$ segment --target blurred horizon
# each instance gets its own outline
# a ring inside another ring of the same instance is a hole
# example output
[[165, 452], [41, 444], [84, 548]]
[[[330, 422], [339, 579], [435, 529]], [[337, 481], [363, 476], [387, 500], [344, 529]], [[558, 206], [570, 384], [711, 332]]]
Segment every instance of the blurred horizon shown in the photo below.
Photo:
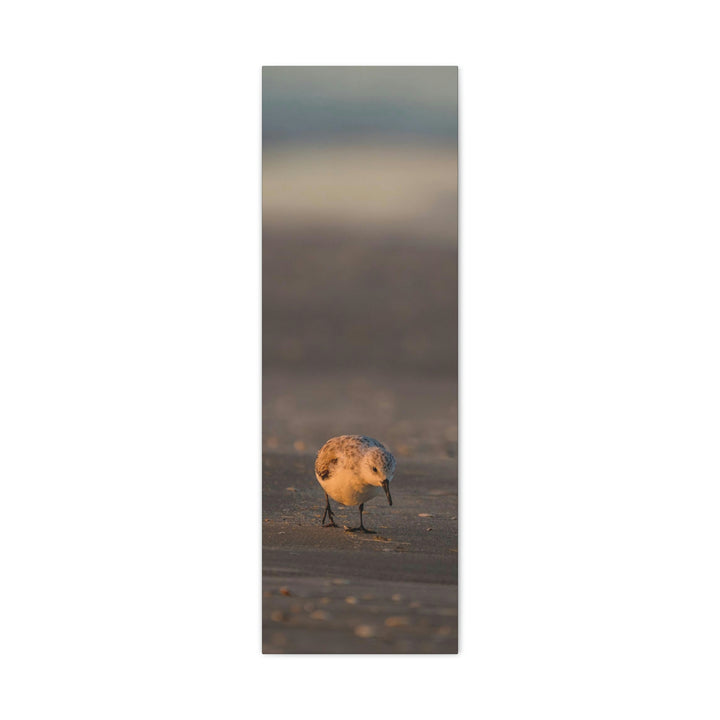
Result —
[[390, 243], [457, 244], [457, 68], [369, 68], [264, 68], [263, 78], [263, 231], [289, 240], [307, 235], [308, 228], [318, 235]]

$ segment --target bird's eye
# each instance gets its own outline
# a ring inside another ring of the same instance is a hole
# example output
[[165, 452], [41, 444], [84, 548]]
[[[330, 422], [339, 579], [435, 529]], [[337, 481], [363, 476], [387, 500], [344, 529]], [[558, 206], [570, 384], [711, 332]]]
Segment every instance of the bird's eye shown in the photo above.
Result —
[[373, 472], [377, 473], [377, 469], [378, 468], [374, 467], [372, 468]]

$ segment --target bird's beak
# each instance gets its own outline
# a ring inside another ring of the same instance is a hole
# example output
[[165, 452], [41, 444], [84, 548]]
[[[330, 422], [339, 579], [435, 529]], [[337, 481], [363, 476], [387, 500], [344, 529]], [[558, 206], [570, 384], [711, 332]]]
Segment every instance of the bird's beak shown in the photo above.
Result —
[[389, 482], [386, 478], [382, 483], [382, 486], [384, 490], [388, 500], [390, 506], [392, 506], [392, 500], [389, 488]]

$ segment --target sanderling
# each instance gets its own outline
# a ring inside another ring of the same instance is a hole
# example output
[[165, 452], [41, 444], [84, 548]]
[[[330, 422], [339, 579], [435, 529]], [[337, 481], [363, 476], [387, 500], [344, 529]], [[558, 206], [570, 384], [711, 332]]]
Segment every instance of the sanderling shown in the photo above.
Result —
[[[392, 502], [389, 488], [396, 466], [395, 458], [379, 441], [368, 437], [357, 435], [343, 435], [329, 439], [319, 451], [315, 463], [316, 478], [325, 492], [326, 506], [321, 522], [324, 527], [336, 527], [330, 506], [329, 497], [346, 506], [359, 505], [360, 517], [360, 526], [356, 528], [345, 528], [350, 531], [376, 532], [365, 529], [362, 517], [365, 502], [384, 490], [390, 506]], [[329, 517], [329, 523], [325, 524], [325, 517]]]

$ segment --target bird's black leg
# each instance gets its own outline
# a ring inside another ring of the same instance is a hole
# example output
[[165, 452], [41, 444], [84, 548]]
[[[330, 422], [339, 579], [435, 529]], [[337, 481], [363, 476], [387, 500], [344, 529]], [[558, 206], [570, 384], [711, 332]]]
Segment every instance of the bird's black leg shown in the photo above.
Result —
[[364, 507], [364, 503], [359, 504], [360, 520], [360, 526], [356, 528], [346, 528], [347, 531], [352, 532], [360, 531], [371, 534], [375, 534], [377, 531], [369, 530], [364, 526], [362, 518], [363, 511]]
[[359, 505], [360, 517], [360, 530], [366, 533], [374, 533], [377, 531], [368, 530], [363, 524], [362, 516], [364, 507], [364, 503], [363, 503]]
[[[329, 497], [326, 492], [326, 506], [321, 522], [324, 527], [338, 527], [334, 522], [334, 517], [330, 505], [329, 501]], [[326, 516], [329, 520], [329, 523], [325, 524], [325, 520]]]

